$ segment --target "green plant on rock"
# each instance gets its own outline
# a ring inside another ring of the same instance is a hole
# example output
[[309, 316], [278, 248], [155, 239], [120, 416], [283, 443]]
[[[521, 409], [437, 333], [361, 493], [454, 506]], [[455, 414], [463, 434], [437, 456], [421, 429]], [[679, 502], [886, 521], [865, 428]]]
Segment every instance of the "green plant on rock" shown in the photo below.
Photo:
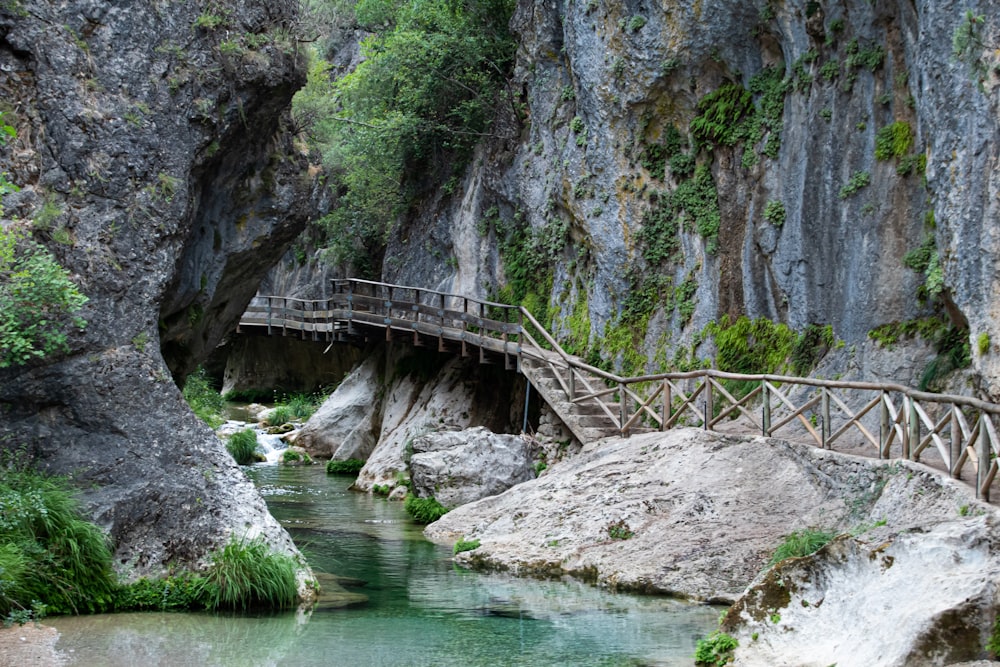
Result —
[[778, 228], [784, 224], [786, 217], [786, 210], [782, 201], [778, 200], [769, 200], [766, 205], [763, 214], [763, 218]]
[[875, 157], [880, 160], [889, 160], [895, 158], [902, 158], [910, 151], [914, 138], [911, 126], [906, 121], [896, 121], [878, 130], [875, 140]]
[[480, 545], [480, 539], [474, 539], [470, 540], [462, 539], [457, 542], [454, 546], [453, 554], [456, 555], [460, 553], [477, 549]]
[[291, 608], [298, 598], [296, 578], [297, 564], [291, 556], [273, 551], [262, 538], [232, 538], [222, 549], [211, 554], [210, 563], [204, 575], [204, 598], [209, 609]]
[[439, 503], [434, 497], [424, 498], [419, 498], [413, 495], [408, 495], [405, 501], [404, 506], [405, 511], [412, 517], [415, 522], [422, 524], [428, 524], [434, 522], [448, 512], [449, 510]]
[[[790, 355], [797, 338], [795, 333], [786, 324], [776, 323], [766, 318], [751, 319], [742, 316], [732, 323], [725, 315], [718, 323], [710, 323], [705, 329], [704, 334], [713, 336], [717, 350], [716, 363], [720, 370], [744, 374], [759, 374], [774, 373], [783, 367]], [[726, 380], [722, 384], [739, 399], [757, 386], [757, 382]]]
[[690, 123], [691, 132], [696, 139], [707, 144], [715, 143], [727, 146], [734, 146], [741, 138], [742, 122], [747, 115], [752, 114], [754, 109], [752, 93], [736, 83], [726, 83], [699, 100], [697, 107], [699, 113]]
[[246, 429], [236, 432], [229, 436], [226, 443], [226, 449], [233, 457], [238, 465], [248, 465], [256, 462], [256, 449], [258, 444], [256, 432], [252, 429]]
[[979, 355], [982, 356], [988, 353], [990, 349], [991, 341], [990, 334], [986, 332], [982, 332], [978, 335], [976, 348]]
[[856, 171], [851, 176], [848, 182], [840, 190], [838, 194], [840, 199], [846, 199], [856, 193], [863, 188], [868, 186], [871, 181], [870, 173], [866, 171]]
[[624, 520], [620, 520], [610, 524], [606, 527], [606, 531], [610, 539], [617, 540], [627, 540], [633, 537], [635, 534]]
[[82, 330], [87, 322], [77, 315], [88, 300], [71, 280], [69, 274], [44, 247], [30, 240], [26, 234], [15, 229], [0, 229], [0, 368], [22, 365], [34, 360], [69, 351], [68, 334], [73, 329]]
[[5, 618], [13, 612], [31, 612], [32, 616], [43, 609], [53, 614], [90, 613], [104, 610], [110, 604], [115, 587], [111, 564], [111, 554], [107, 538], [98, 527], [82, 518], [72, 489], [66, 479], [45, 476], [30, 469], [25, 460], [10, 456], [0, 466], [0, 618]]
[[211, 428], [219, 428], [225, 421], [221, 413], [224, 408], [224, 400], [218, 391], [212, 386], [212, 382], [204, 368], [200, 367], [186, 379], [183, 390], [183, 397], [196, 415]]
[[808, 556], [816, 552], [830, 542], [836, 536], [833, 532], [811, 529], [805, 529], [801, 531], [795, 531], [788, 535], [775, 551], [768, 565], [774, 565], [788, 558]]
[[698, 640], [694, 657], [696, 667], [720, 667], [732, 661], [733, 653], [738, 646], [738, 641], [731, 636], [720, 631], [716, 631], [707, 637]]
[[365, 464], [364, 460], [350, 458], [345, 460], [335, 460], [331, 459], [326, 466], [326, 474], [352, 475], [356, 477]]

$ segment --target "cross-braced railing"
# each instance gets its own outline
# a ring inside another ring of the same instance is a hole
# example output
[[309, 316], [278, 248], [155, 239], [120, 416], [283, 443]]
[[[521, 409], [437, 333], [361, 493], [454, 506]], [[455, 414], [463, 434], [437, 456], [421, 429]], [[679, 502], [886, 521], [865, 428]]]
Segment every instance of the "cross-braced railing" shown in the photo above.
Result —
[[317, 340], [332, 340], [374, 328], [384, 329], [386, 338], [410, 333], [416, 346], [437, 339], [438, 350], [459, 349], [464, 356], [477, 347], [481, 358], [488, 353], [502, 355], [510, 368], [521, 369], [526, 358], [548, 370], [568, 403], [583, 406], [593, 403], [611, 428], [625, 438], [636, 430], [666, 430], [683, 424], [713, 431], [759, 434], [806, 441], [828, 450], [838, 445], [881, 459], [900, 458], [939, 465], [954, 478], [973, 478], [978, 496], [987, 499], [997, 473], [1000, 444], [996, 429], [1000, 406], [970, 397], [922, 392], [900, 385], [769, 375], [734, 374], [711, 369], [625, 378], [589, 365], [565, 351], [548, 331], [524, 308], [426, 289], [357, 280], [336, 280], [331, 299], [303, 300], [281, 297], [256, 296], [240, 322], [240, 327], [266, 327], [268, 333], [294, 333]]

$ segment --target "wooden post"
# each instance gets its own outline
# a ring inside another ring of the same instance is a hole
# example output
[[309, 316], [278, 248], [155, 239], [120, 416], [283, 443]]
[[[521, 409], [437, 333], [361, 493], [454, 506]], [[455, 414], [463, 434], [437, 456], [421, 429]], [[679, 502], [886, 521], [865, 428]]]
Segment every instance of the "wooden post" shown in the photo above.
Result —
[[666, 425], [672, 417], [672, 396], [671, 387], [669, 381], [664, 380], [663, 393], [663, 409], [662, 416], [661, 431], [666, 430]]
[[957, 414], [958, 406], [952, 405], [951, 410], [950, 428], [951, 432], [949, 454], [950, 459], [948, 463], [950, 475], [956, 479], [960, 479], [960, 470], [957, 469], [956, 463], [961, 453], [961, 430]]
[[770, 393], [767, 382], [762, 380], [762, 397], [763, 401], [762, 406], [762, 433], [764, 437], [771, 437], [771, 416]]
[[888, 402], [888, 393], [883, 390], [880, 392], [881, 400], [880, 432], [879, 439], [879, 459], [883, 459], [888, 458], [888, 453], [886, 445], [888, 441], [890, 424]]
[[821, 387], [821, 438], [822, 448], [827, 449], [829, 448], [828, 440], [831, 433], [830, 412], [830, 400], [828, 391], [826, 387]]
[[906, 444], [905, 458], [911, 461], [912, 453], [919, 444], [920, 431], [919, 418], [917, 413], [915, 401], [910, 399], [908, 403], [909, 410], [907, 414], [908, 428], [908, 436]]
[[704, 422], [703, 426], [704, 430], [712, 430], [711, 422], [713, 417], [714, 409], [714, 403], [713, 390], [711, 378], [706, 374], [703, 379], [705, 391], [705, 407]]
[[576, 390], [575, 387], [575, 375], [573, 367], [567, 362], [568, 378], [569, 400], [572, 401], [575, 399]]
[[282, 306], [281, 310], [282, 316], [281, 320], [282, 324], [282, 335], [287, 337], [287, 299], [282, 296]]
[[988, 489], [983, 489], [984, 482], [988, 473], [991, 463], [990, 453], [989, 432], [986, 426], [982, 421], [988, 419], [989, 415], [985, 412], [981, 412], [980, 417], [979, 432], [976, 445], [977, 466], [976, 475], [976, 494], [977, 498], [982, 497], [988, 501]]
[[621, 436], [626, 438], [630, 435], [629, 430], [621, 428], [628, 422], [628, 412], [627, 401], [626, 384], [619, 382], [619, 424]]
[[267, 297], [267, 333], [269, 336], [272, 335], [272, 297]]

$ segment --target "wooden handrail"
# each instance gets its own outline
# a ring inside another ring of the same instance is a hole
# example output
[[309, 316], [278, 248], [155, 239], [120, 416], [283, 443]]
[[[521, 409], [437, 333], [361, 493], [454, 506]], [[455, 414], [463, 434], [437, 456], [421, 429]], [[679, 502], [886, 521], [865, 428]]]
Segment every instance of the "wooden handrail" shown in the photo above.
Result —
[[[977, 493], [988, 499], [989, 487], [997, 473], [1000, 443], [993, 420], [1000, 415], [1000, 405], [969, 396], [930, 393], [894, 383], [834, 380], [769, 374], [746, 374], [707, 369], [624, 377], [593, 366], [568, 353], [527, 308], [434, 290], [355, 279], [336, 279], [332, 297], [315, 300], [275, 296], [255, 296], [239, 326], [267, 326], [268, 332], [317, 332], [349, 331], [352, 325], [386, 328], [413, 332], [414, 336], [435, 336], [461, 343], [464, 355], [467, 344], [511, 357], [535, 359], [550, 369], [569, 405], [596, 402], [609, 425], [625, 436], [645, 418], [661, 429], [671, 428], [691, 415], [709, 430], [729, 417], [746, 420], [766, 435], [795, 425], [819, 446], [827, 448], [853, 427], [858, 429], [864, 441], [876, 446], [879, 458], [888, 457], [893, 448], [899, 448], [904, 458], [918, 459], [923, 451], [938, 451], [952, 476], [959, 477], [968, 461], [975, 467]], [[854, 413], [834, 391], [874, 391], [878, 396], [864, 399], [864, 407]], [[722, 380], [760, 383], [749, 395], [738, 398], [722, 387]], [[877, 435], [860, 421], [876, 407], [882, 408]], [[786, 387], [812, 388], [799, 407], [788, 397]], [[752, 401], [761, 403], [760, 424], [750, 412]], [[546, 352], [526, 328], [532, 327], [551, 350]], [[604, 402], [605, 396], [618, 393], [618, 406]], [[947, 406], [943, 415], [939, 409], [930, 410], [920, 403]], [[654, 401], [662, 394], [662, 415]], [[967, 420], [962, 410], [979, 412]], [[606, 386], [590, 386], [595, 377]], [[694, 382], [686, 390], [677, 383]]]

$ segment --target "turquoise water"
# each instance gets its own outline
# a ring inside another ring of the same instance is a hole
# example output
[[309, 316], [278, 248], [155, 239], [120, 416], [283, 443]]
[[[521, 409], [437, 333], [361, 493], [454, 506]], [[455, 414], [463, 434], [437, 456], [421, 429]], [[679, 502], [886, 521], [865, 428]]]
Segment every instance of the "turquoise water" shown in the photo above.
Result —
[[286, 526], [315, 569], [360, 581], [345, 587], [353, 597], [351, 605], [322, 604], [310, 613], [292, 612], [251, 616], [149, 613], [49, 619], [62, 635], [57, 646], [76, 665], [216, 665], [221, 666], [268, 665], [435, 666], [522, 665], [691, 665], [696, 640], [716, 627], [719, 610], [660, 598], [613, 594], [574, 581], [540, 581], [464, 571], [450, 563], [450, 550], [424, 541], [420, 527], [409, 522], [399, 504], [348, 491], [349, 478], [326, 476], [322, 466], [295, 468], [257, 465], [250, 472], [275, 516]]

